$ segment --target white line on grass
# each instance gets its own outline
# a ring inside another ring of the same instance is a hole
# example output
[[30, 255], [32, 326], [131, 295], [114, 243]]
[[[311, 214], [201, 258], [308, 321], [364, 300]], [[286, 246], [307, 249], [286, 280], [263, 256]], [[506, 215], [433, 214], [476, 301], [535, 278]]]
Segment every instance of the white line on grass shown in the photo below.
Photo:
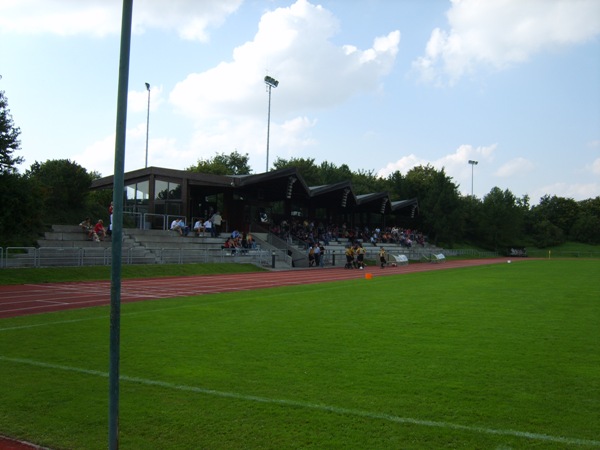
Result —
[[[197, 393], [225, 398], [296, 407], [328, 412], [342, 415], [346, 415], [383, 420], [396, 423], [457, 430], [475, 433], [518, 437], [531, 440], [544, 441], [572, 445], [595, 446], [600, 448], [600, 441], [595, 440], [572, 438], [506, 429], [497, 429], [457, 424], [440, 421], [433, 421], [403, 417], [380, 413], [320, 404], [291, 400], [270, 398], [215, 390], [192, 386], [181, 385], [165, 382], [121, 375], [119, 380], [150, 386], [155, 386], [174, 390]], [[99, 371], [41, 362], [33, 360], [0, 356], [0, 360], [39, 367], [78, 373], [108, 378], [108, 373]]]

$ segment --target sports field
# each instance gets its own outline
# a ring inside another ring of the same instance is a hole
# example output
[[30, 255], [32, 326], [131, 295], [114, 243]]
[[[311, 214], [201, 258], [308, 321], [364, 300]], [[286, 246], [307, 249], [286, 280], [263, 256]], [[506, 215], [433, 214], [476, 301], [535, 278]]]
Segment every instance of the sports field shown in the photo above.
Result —
[[[126, 303], [121, 306], [120, 446], [126, 449], [335, 449], [439, 449], [600, 448], [600, 260], [522, 260], [513, 262], [424, 272], [398, 273], [366, 279], [362, 276], [342, 281], [292, 285]], [[0, 319], [0, 433], [56, 449], [102, 449], [107, 447], [108, 408], [109, 306], [86, 308]]]

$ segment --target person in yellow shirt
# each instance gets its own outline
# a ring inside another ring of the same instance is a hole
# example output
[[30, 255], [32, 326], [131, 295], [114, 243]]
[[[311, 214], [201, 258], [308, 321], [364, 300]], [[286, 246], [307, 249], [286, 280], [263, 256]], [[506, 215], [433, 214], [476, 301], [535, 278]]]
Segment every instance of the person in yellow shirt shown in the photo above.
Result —
[[350, 270], [353, 266], [354, 258], [354, 251], [352, 247], [351, 246], [347, 246], [345, 251], [346, 261], [345, 268]]
[[379, 253], [379, 257], [382, 269], [384, 268], [387, 262], [386, 259], [386, 252], [384, 248], [385, 247], [381, 247]]
[[364, 269], [364, 256], [366, 252], [367, 251], [363, 248], [361, 244], [358, 244], [355, 249], [357, 262], [357, 267], [360, 269]]

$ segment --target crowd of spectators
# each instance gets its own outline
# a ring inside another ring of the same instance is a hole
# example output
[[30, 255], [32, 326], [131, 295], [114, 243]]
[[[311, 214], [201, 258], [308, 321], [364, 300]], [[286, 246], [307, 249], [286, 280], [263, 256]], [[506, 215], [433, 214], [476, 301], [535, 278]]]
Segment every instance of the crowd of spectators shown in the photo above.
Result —
[[231, 250], [231, 255], [235, 255], [236, 253], [245, 254], [249, 250], [256, 249], [256, 244], [253, 237], [251, 233], [244, 232], [240, 233], [238, 230], [234, 230], [231, 234], [226, 240], [221, 247], [223, 249]]
[[328, 246], [331, 241], [346, 244], [352, 244], [359, 242], [365, 245], [371, 244], [376, 247], [382, 244], [396, 244], [406, 248], [410, 248], [416, 245], [425, 246], [426, 238], [422, 232], [397, 226], [379, 227], [357, 226], [351, 227], [344, 223], [342, 225], [332, 224], [326, 225], [322, 222], [315, 222], [314, 220], [284, 219], [277, 223], [271, 224], [270, 231], [288, 242], [298, 240], [305, 243], [308, 248], [321, 242]]

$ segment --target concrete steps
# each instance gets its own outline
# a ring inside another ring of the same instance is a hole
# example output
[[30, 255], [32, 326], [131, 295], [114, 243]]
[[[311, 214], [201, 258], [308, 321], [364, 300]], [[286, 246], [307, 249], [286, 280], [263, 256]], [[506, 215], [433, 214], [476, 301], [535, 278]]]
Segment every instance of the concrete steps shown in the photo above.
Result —
[[[270, 252], [252, 251], [242, 254], [233, 255], [228, 251], [221, 250], [226, 238], [224, 234], [220, 237], [214, 239], [208, 235], [197, 237], [192, 233], [187, 236], [181, 236], [177, 233], [169, 230], [145, 230], [126, 227], [123, 231], [122, 252], [122, 261], [126, 264], [149, 264], [231, 262], [248, 262], [271, 268]], [[38, 240], [38, 247], [25, 249], [18, 255], [11, 255], [11, 265], [22, 267], [104, 265], [110, 264], [112, 256], [112, 238], [107, 236], [105, 240], [98, 242], [91, 241], [78, 225], [53, 225], [52, 230], [45, 233], [43, 238]], [[285, 258], [278, 258], [276, 268], [286, 268]], [[257, 243], [261, 242], [257, 237]]]

